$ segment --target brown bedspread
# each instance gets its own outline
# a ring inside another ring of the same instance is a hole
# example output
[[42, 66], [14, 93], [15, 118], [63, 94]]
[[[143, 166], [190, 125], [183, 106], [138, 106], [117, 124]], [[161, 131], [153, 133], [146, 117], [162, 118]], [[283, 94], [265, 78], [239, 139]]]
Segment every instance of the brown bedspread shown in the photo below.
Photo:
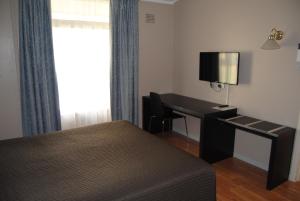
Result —
[[215, 201], [215, 175], [211, 167], [203, 161], [187, 154], [136, 127], [125, 121], [119, 121], [59, 132], [32, 138], [23, 138], [0, 141], [0, 201], [7, 201], [136, 201]]

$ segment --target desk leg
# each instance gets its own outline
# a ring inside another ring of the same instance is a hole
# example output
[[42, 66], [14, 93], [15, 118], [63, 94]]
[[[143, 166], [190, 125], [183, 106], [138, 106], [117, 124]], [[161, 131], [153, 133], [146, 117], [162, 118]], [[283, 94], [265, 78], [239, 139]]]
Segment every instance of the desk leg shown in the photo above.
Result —
[[204, 118], [201, 122], [200, 145], [200, 157], [206, 161], [210, 163], [214, 163], [223, 160], [227, 158], [233, 157], [234, 148], [235, 134], [235, 128], [227, 125], [220, 121], [215, 118]]
[[199, 150], [199, 158], [201, 158], [205, 160], [207, 153], [205, 153], [205, 146], [206, 146], [205, 142], [205, 138], [204, 131], [205, 133], [204, 124], [204, 120], [202, 119], [200, 119], [200, 135]]
[[285, 181], [288, 180], [293, 149], [294, 135], [285, 134], [281, 134], [278, 138], [272, 140], [271, 154], [270, 158], [268, 175], [267, 180], [267, 184], [266, 189], [271, 190]]

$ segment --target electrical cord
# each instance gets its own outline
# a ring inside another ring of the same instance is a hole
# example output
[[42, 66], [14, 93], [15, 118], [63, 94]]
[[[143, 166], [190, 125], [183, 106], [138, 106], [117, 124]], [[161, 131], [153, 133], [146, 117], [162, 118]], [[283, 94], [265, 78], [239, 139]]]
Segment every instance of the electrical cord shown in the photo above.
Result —
[[229, 86], [230, 86], [229, 84], [225, 84], [216, 82], [210, 82], [210, 86], [214, 91], [219, 93], [224, 89], [226, 89], [226, 105], [229, 105]]

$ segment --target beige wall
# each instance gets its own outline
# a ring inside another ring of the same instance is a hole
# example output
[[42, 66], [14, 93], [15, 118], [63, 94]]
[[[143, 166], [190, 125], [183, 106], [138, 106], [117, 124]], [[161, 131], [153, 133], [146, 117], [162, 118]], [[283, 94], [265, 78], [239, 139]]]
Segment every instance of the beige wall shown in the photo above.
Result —
[[[174, 8], [172, 5], [168, 5], [145, 2], [140, 2], [139, 11], [139, 45], [140, 49], [139, 62], [139, 86], [140, 108], [140, 121], [141, 119], [141, 97], [144, 95], [148, 95], [150, 91], [154, 91], [162, 93], [173, 91], [172, 90], [174, 55]], [[145, 14], [154, 14], [156, 22], [154, 23], [145, 23]]]
[[[209, 83], [198, 80], [199, 66], [199, 51], [241, 51], [240, 76], [240, 85], [230, 87], [230, 104], [239, 107], [239, 113], [290, 126], [296, 127], [300, 108], [300, 95], [299, 91], [300, 81], [300, 69], [296, 64], [296, 53], [297, 45], [300, 41], [300, 10], [300, 0], [250, 0], [246, 1], [236, 0], [181, 0], [175, 4], [175, 65], [173, 81], [175, 80], [173, 87], [174, 92], [193, 97], [225, 104], [226, 96], [225, 92], [215, 92], [209, 87]], [[246, 135], [242, 132], [238, 132], [236, 139], [235, 155], [261, 167], [267, 168], [270, 146], [270, 141], [256, 136]], [[260, 47], [273, 27], [279, 28], [285, 32], [284, 39], [279, 42], [282, 48], [274, 51], [261, 50]], [[193, 127], [195, 120], [188, 125]]]
[[0, 28], [1, 26], [0, 35], [0, 90], [1, 94], [0, 103], [0, 140], [3, 139], [13, 138], [22, 136], [21, 125], [20, 93], [19, 86], [16, 55], [15, 48], [17, 39], [15, 41], [16, 34], [12, 34], [16, 31], [16, 13], [13, 12], [17, 10], [15, 6], [17, 5], [15, 0], [0, 0]]
[[[173, 91], [180, 94], [221, 103], [225, 103], [225, 92], [217, 93], [209, 88], [209, 84], [198, 80], [199, 51], [224, 51], [235, 50], [241, 52], [240, 85], [231, 87], [230, 92], [230, 103], [238, 107], [240, 113], [296, 127], [298, 120], [300, 105], [300, 67], [295, 65], [296, 47], [300, 40], [300, 15], [299, 11], [300, 1], [296, 0], [250, 0], [246, 1], [236, 0], [180, 0], [175, 6], [159, 4], [140, 2], [140, 48], [139, 89], [140, 97], [147, 94], [151, 91], [156, 91], [161, 93]], [[13, 48], [16, 44], [14, 43], [15, 15], [11, 11], [9, 0], [0, 0], [0, 90], [2, 94], [0, 101], [0, 139], [17, 137], [21, 136], [20, 99], [16, 58]], [[261, 167], [266, 167], [268, 161], [270, 142], [262, 138], [238, 132], [235, 150], [236, 155]], [[259, 48], [266, 38], [273, 25], [285, 31], [285, 38], [280, 42], [282, 49], [274, 51], [264, 51]], [[188, 118], [190, 132], [193, 138], [199, 139], [199, 120], [195, 118]], [[144, 17], [146, 13], [154, 14], [156, 18], [156, 24], [146, 24]], [[176, 124], [179, 131], [182, 122], [178, 121]]]

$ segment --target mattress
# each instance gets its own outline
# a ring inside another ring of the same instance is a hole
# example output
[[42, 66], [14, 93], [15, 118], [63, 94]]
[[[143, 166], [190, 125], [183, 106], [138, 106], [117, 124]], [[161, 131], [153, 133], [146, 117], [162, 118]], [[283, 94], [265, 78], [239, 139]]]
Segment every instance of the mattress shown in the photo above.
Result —
[[31, 138], [22, 138], [0, 141], [0, 201], [7, 201], [216, 201], [216, 191], [215, 174], [210, 165], [203, 161], [179, 150], [158, 138], [147, 133], [125, 121], [118, 121], [58, 132]]

